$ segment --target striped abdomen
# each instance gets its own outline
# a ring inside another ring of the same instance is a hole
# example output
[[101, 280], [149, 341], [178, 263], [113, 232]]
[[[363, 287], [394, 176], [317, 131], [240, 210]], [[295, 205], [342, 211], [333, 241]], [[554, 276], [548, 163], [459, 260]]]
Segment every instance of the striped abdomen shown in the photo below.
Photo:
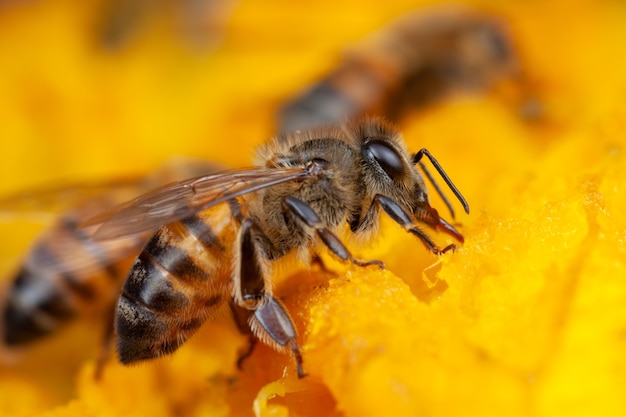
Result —
[[[91, 235], [92, 230], [79, 228], [79, 224], [102, 210], [127, 200], [143, 190], [148, 190], [165, 183], [195, 176], [218, 169], [214, 163], [191, 159], [176, 159], [166, 163], [142, 180], [122, 180], [109, 183], [74, 187], [70, 186], [34, 195], [36, 204], [41, 197], [45, 203], [50, 198], [50, 204], [65, 207], [66, 201], [77, 203], [35, 242], [12, 283], [2, 308], [3, 338], [7, 345], [20, 345], [36, 340], [54, 331], [77, 316], [106, 314], [106, 320], [110, 324], [110, 314], [132, 263], [150, 236], [146, 233], [117, 240], [94, 242]], [[26, 192], [26, 201], [30, 202], [33, 196]], [[13, 203], [18, 205], [22, 201], [18, 195]], [[76, 195], [80, 196], [76, 202]]]
[[86, 231], [78, 228], [77, 212], [64, 216], [53, 228], [39, 238], [29, 253], [10, 288], [2, 312], [4, 342], [8, 345], [20, 345], [34, 341], [54, 331], [77, 316], [86, 315], [101, 315], [109, 312], [113, 305], [129, 266], [145, 241], [145, 237], [128, 238], [121, 241], [93, 242]]
[[458, 91], [474, 92], [488, 89], [497, 82], [506, 78], [520, 82], [520, 77], [515, 50], [505, 28], [495, 19], [463, 7], [447, 7], [407, 14], [354, 45], [335, 69], [281, 109], [279, 123], [282, 131], [292, 131], [343, 122], [368, 114], [380, 114], [395, 121], [412, 108], [423, 108], [443, 98], [451, 92]]
[[222, 204], [209, 210], [163, 227], [150, 239], [135, 262], [129, 274], [118, 302], [115, 325], [118, 338], [118, 352], [121, 363], [127, 363], [156, 357], [172, 353], [197, 330], [203, 322], [217, 310], [220, 305], [230, 297], [230, 278], [232, 266], [232, 248], [239, 225], [234, 219], [228, 204]]

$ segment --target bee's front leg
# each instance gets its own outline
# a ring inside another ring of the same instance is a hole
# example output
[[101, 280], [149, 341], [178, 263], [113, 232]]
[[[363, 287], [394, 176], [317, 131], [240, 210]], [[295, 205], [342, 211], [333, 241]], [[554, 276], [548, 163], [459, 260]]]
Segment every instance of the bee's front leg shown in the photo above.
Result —
[[238, 257], [234, 270], [233, 281], [233, 299], [238, 306], [254, 312], [249, 319], [249, 324], [252, 331], [260, 340], [278, 350], [290, 349], [296, 361], [298, 377], [302, 378], [306, 375], [302, 367], [302, 358], [297, 340], [297, 333], [293, 322], [282, 303], [273, 297], [268, 283], [266, 288], [266, 277], [270, 277], [268, 261], [265, 257], [262, 245], [268, 245], [269, 241], [260, 229], [249, 218], [243, 218], [237, 241]]
[[331, 252], [344, 261], [360, 266], [378, 265], [381, 269], [384, 268], [384, 263], [379, 260], [371, 260], [367, 261], [354, 258], [346, 247], [336, 235], [329, 229], [323, 223], [319, 217], [309, 205], [303, 201], [294, 197], [287, 197], [282, 200], [283, 210], [294, 218], [306, 227], [313, 228], [321, 240]]
[[[374, 203], [379, 204], [383, 211], [408, 232], [420, 239], [431, 252], [437, 255], [441, 255], [447, 251], [456, 249], [456, 245], [451, 244], [441, 249], [434, 243], [426, 233], [413, 224], [413, 220], [411, 218], [398, 203], [387, 197], [379, 194], [374, 197]], [[455, 233], [453, 236], [459, 236], [462, 240], [462, 236], [450, 225], [448, 223], [437, 217], [437, 221], [441, 221], [450, 227]]]

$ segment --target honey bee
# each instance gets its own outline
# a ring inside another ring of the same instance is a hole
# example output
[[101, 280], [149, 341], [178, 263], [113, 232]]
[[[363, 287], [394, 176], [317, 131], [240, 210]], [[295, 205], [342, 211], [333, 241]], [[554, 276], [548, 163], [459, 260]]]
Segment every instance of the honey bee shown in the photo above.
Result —
[[305, 376], [295, 327], [285, 306], [272, 294], [273, 264], [284, 256], [293, 253], [305, 263], [325, 248], [339, 260], [362, 267], [369, 266], [385, 267], [382, 261], [356, 259], [337, 236], [346, 227], [354, 237], [370, 240], [377, 235], [381, 211], [417, 238], [433, 253], [439, 255], [455, 248], [453, 243], [441, 249], [417, 224], [423, 224], [463, 242], [463, 236], [431, 206], [425, 182], [416, 168], [417, 164], [450, 208], [449, 203], [421, 160], [427, 157], [469, 214], [468, 204], [436, 160], [425, 148], [410, 155], [400, 133], [382, 119], [372, 118], [342, 125], [280, 135], [257, 149], [255, 166], [247, 169], [232, 170], [194, 178], [160, 188], [88, 221], [87, 226], [100, 225], [93, 238], [105, 241], [157, 229], [135, 261], [123, 286], [115, 317], [118, 357], [125, 364], [170, 354], [180, 346], [224, 303], [231, 303], [247, 313], [249, 327], [256, 337], [273, 348], [294, 355], [298, 377]]
[[231, 0], [174, 0], [162, 1], [140, 0], [108, 0], [103, 5], [105, 10], [98, 10], [101, 15], [98, 31], [98, 37], [102, 46], [112, 49], [116, 49], [124, 46], [134, 37], [152, 23], [156, 17], [165, 16], [171, 21], [175, 21], [190, 44], [201, 47], [213, 46], [220, 42], [224, 35], [226, 24], [234, 8], [235, 2]]
[[[128, 237], [119, 241], [94, 242], [88, 229], [79, 228], [79, 224], [96, 213], [155, 187], [190, 176], [215, 170], [215, 166], [204, 162], [186, 159], [169, 162], [143, 180], [111, 182], [104, 185], [93, 184], [89, 187], [65, 187], [17, 196], [3, 200], [5, 206], [20, 206], [22, 201], [29, 202], [34, 199], [37, 207], [40, 200], [53, 205], [55, 200], [77, 200], [75, 207], [63, 213], [55, 223], [38, 238], [27, 255], [11, 283], [2, 307], [2, 337], [6, 346], [13, 347], [27, 345], [55, 332], [78, 317], [106, 316], [111, 332], [114, 308], [121, 286], [134, 259], [150, 236], [146, 233]], [[84, 194], [90, 196], [83, 201], [80, 197]]]
[[293, 100], [284, 105], [279, 116], [279, 127], [286, 131], [308, 128], [329, 123], [339, 123], [367, 114], [379, 114], [396, 121], [402, 113], [413, 107], [424, 106], [442, 98], [454, 91], [483, 91], [505, 79], [513, 80], [518, 84], [523, 84], [523, 76], [512, 39], [503, 22], [497, 19], [460, 6], [455, 7], [447, 6], [406, 14], [353, 47], [347, 52], [338, 66], [327, 75]]
[[108, 306], [114, 303], [126, 272], [145, 241], [147, 236], [136, 236], [117, 242], [93, 242], [88, 232], [78, 228], [78, 224], [88, 216], [112, 204], [107, 196], [95, 198], [75, 209], [65, 212], [55, 224], [37, 239], [11, 283], [3, 306], [2, 317], [3, 340], [6, 346], [13, 347], [29, 344], [54, 332], [78, 316], [91, 316], [105, 314]]

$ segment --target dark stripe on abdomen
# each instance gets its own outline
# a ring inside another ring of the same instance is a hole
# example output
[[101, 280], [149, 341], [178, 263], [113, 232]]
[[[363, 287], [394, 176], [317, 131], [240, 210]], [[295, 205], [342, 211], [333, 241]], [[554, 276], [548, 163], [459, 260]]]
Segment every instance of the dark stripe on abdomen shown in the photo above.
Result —
[[132, 268], [124, 285], [123, 292], [129, 299], [134, 300], [149, 307], [152, 311], [171, 314], [188, 306], [189, 301], [186, 295], [181, 292], [174, 289], [172, 284], [168, 278], [173, 278], [170, 272], [166, 271], [153, 256], [144, 251], [140, 254]]
[[120, 272], [116, 269], [114, 264], [119, 259], [111, 259], [107, 256], [101, 243], [95, 242], [90, 234], [85, 229], [80, 229], [78, 221], [74, 216], [66, 215], [60, 219], [60, 225], [69, 236], [72, 239], [76, 241], [76, 246], [85, 251], [88, 256], [94, 257], [98, 264], [111, 280], [116, 281], [120, 281]]
[[60, 324], [73, 318], [76, 314], [73, 306], [67, 296], [54, 286], [52, 279], [48, 276], [42, 276], [32, 272], [28, 268], [24, 268], [19, 273], [12, 285], [6, 302], [3, 308], [2, 318], [5, 342], [10, 345], [17, 345], [33, 341], [55, 330]]
[[163, 335], [167, 333], [169, 327], [163, 318], [155, 314], [152, 310], [142, 303], [138, 303], [136, 297], [124, 291], [119, 299], [116, 312], [115, 325], [115, 329], [118, 336], [117, 348], [120, 362], [126, 364], [141, 360], [150, 359], [159, 356], [155, 342]]
[[[86, 284], [87, 279], [82, 279], [80, 275], [81, 271], [76, 268], [72, 268], [66, 265], [72, 265], [69, 261], [65, 264], [62, 260], [68, 258], [60, 258], [49, 241], [48, 244], [42, 243], [38, 243], [33, 249], [30, 256], [30, 261], [35, 265], [39, 276], [38, 281], [48, 280], [52, 282], [52, 276], [58, 277], [64, 286], [75, 296], [88, 302], [95, 300], [97, 295], [92, 286]], [[78, 239], [71, 229], [63, 231], [70, 234], [72, 239]], [[82, 252], [73, 255], [63, 254], [63, 256], [83, 256]], [[76, 246], [81, 247], [82, 243], [77, 241]], [[61, 239], [69, 239], [66, 237], [61, 237]], [[87, 276], [84, 278], [91, 278]]]
[[144, 248], [143, 254], [147, 254], [159, 265], [164, 269], [183, 281], [206, 281], [208, 278], [204, 270], [197, 266], [193, 260], [187, 252], [173, 244], [169, 243], [166, 234], [159, 231], [148, 243]]
[[221, 251], [225, 249], [219, 237], [214, 232], [209, 224], [197, 215], [192, 215], [180, 221], [180, 223], [186, 227], [191, 235], [192, 235], [208, 250], [213, 250], [217, 249]]

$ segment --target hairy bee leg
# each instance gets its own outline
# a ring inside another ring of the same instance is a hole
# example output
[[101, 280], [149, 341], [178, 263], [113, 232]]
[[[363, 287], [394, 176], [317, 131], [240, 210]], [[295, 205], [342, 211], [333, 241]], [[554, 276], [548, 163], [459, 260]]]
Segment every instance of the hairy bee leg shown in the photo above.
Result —
[[234, 297], [235, 301], [239, 306], [248, 310], [254, 310], [263, 302], [265, 295], [265, 277], [267, 273], [266, 261], [260, 250], [261, 241], [265, 241], [263, 233], [250, 218], [243, 218], [241, 221], [241, 226], [239, 234], [238, 248], [239, 252], [238, 261], [233, 278], [235, 295]]
[[450, 250], [454, 250], [457, 245], [451, 244], [442, 249], [439, 248], [430, 238], [427, 234], [413, 224], [411, 217], [395, 202], [387, 197], [377, 194], [374, 198], [374, 203], [378, 203], [382, 208], [391, 218], [408, 232], [418, 237], [433, 254], [440, 255]]
[[257, 342], [256, 338], [252, 332], [249, 323], [251, 312], [238, 306], [230, 301], [229, 306], [230, 310], [238, 330], [244, 335], [248, 335], [248, 342], [247, 347], [238, 352], [238, 356], [236, 364], [238, 370], [243, 370], [243, 362], [252, 355]]
[[296, 339], [297, 335], [293, 322], [282, 303], [270, 295], [267, 295], [265, 303], [256, 310], [250, 319], [250, 325], [253, 331], [261, 340], [270, 345], [275, 344], [282, 348], [290, 348], [296, 362], [298, 379], [306, 376], [302, 366], [303, 361], [299, 346]]
[[378, 265], [381, 269], [384, 268], [384, 262], [377, 260], [364, 261], [354, 258], [345, 246], [334, 233], [325, 226], [317, 214], [303, 201], [293, 197], [287, 197], [282, 200], [283, 210], [295, 216], [309, 227], [314, 229], [324, 244], [337, 256], [344, 261], [348, 261], [356, 265], [361, 266]]
[[[291, 351], [296, 361], [298, 377], [305, 377], [302, 367], [302, 358], [296, 339], [297, 334], [293, 323], [284, 306], [269, 293], [265, 292], [265, 276], [267, 270], [263, 254], [261, 252], [261, 245], [268, 245], [269, 241], [251, 219], [242, 218], [239, 239], [239, 260], [233, 279], [235, 287], [235, 300], [237, 307], [254, 311], [250, 316], [249, 323], [252, 332], [265, 343], [277, 349], [288, 347]], [[245, 357], [239, 359], [243, 361]]]

